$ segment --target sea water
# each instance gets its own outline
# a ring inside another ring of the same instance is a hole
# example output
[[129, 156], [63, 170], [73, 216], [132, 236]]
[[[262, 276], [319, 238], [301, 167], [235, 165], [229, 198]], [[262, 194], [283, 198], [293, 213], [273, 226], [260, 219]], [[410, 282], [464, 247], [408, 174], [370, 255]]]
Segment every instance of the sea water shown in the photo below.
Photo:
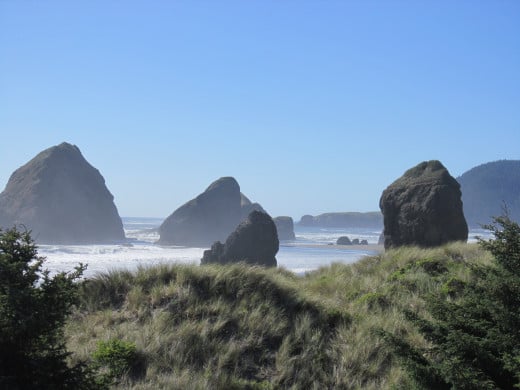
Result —
[[[199, 264], [205, 248], [196, 248], [176, 246], [159, 246], [154, 243], [159, 239], [158, 228], [163, 220], [158, 218], [122, 218], [126, 236], [127, 242], [116, 245], [39, 245], [39, 254], [47, 259], [43, 265], [53, 273], [73, 270], [80, 262], [88, 266], [83, 276], [89, 277], [112, 270], [124, 269], [133, 271], [140, 267], [145, 267], [161, 264], [177, 263], [182, 264]], [[282, 241], [276, 258], [279, 266], [298, 274], [302, 274], [333, 263], [352, 263], [368, 255], [372, 255], [377, 252], [354, 247], [347, 249], [333, 245], [340, 236], [347, 236], [351, 239], [367, 240], [369, 244], [377, 244], [381, 231], [376, 229], [351, 229], [304, 227], [300, 227], [296, 225], [295, 230], [296, 239], [291, 241]], [[474, 240], [475, 234], [484, 235], [483, 231], [470, 234], [470, 239]]]

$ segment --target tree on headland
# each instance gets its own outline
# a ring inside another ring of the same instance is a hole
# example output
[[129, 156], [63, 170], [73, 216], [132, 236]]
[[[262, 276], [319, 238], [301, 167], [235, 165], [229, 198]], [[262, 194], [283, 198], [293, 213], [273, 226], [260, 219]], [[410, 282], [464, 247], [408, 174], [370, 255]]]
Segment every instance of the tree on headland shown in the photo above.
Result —
[[444, 296], [433, 296], [427, 302], [428, 310], [433, 320], [425, 319], [410, 311], [405, 314], [417, 327], [422, 335], [431, 343], [431, 347], [424, 350], [415, 347], [393, 334], [380, 332], [420, 388], [437, 389], [520, 389], [520, 226], [509, 218], [507, 215], [494, 218], [494, 223], [485, 227], [493, 232], [495, 238], [491, 240], [480, 240], [480, 245], [491, 252], [494, 258], [493, 265], [476, 267], [472, 271], [473, 277], [461, 293], [460, 299], [448, 299]]
[[37, 255], [37, 248], [28, 232], [15, 229], [0, 230], [0, 388], [18, 389], [75, 388], [90, 388], [86, 369], [80, 365], [71, 367], [66, 363], [69, 354], [66, 350], [63, 334], [63, 327], [66, 319], [77, 299], [78, 281], [86, 267], [80, 264], [72, 273], [61, 272], [51, 277], [48, 270], [42, 270], [44, 258]]

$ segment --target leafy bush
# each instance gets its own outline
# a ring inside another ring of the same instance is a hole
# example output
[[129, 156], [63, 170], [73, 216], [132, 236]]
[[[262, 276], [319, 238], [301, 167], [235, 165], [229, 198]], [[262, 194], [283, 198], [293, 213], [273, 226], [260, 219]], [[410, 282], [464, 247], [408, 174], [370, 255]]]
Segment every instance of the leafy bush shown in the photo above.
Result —
[[0, 231], [0, 388], [16, 389], [21, 388], [89, 388], [87, 372], [81, 364], [69, 368], [66, 361], [69, 354], [66, 350], [63, 334], [63, 325], [77, 299], [77, 286], [75, 282], [82, 274], [85, 268], [81, 263], [74, 272], [68, 273], [63, 272], [50, 277], [48, 270], [42, 271], [43, 258], [37, 255], [37, 248], [28, 232], [15, 229]]
[[93, 355], [94, 362], [101, 368], [106, 368], [108, 371], [108, 378], [113, 379], [117, 379], [130, 370], [136, 361], [137, 355], [136, 346], [134, 343], [117, 339], [111, 339], [107, 341], [100, 341], [96, 350]]

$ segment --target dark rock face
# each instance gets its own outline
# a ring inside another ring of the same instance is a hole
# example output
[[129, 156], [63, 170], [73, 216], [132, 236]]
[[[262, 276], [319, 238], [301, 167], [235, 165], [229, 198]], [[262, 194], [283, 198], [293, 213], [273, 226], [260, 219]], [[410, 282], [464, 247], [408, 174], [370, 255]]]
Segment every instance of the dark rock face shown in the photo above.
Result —
[[349, 237], [347, 236], [342, 236], [338, 238], [336, 242], [337, 245], [352, 245], [352, 243]]
[[84, 159], [78, 147], [67, 143], [63, 143], [43, 151], [26, 164], [13, 173], [5, 189], [0, 195], [0, 225], [5, 228], [20, 224], [33, 231], [33, 237], [38, 243], [59, 244], [77, 244], [108, 243], [125, 239], [122, 222], [110, 193], [101, 174]]
[[279, 240], [293, 240], [295, 239], [293, 218], [286, 216], [280, 216], [273, 219], [277, 229], [278, 235]]
[[384, 216], [384, 243], [385, 249], [407, 245], [415, 245], [423, 247], [431, 247], [438, 246], [451, 241], [466, 241], [468, 236], [468, 227], [463, 214], [460, 187], [458, 183], [439, 161], [434, 161], [423, 162], [411, 169], [384, 190], [380, 200], [380, 207]]
[[240, 188], [236, 180], [231, 177], [223, 177], [214, 182], [201, 194], [177, 209], [163, 222], [159, 229], [160, 237], [159, 244], [166, 244], [194, 246], [206, 246], [217, 240], [224, 240], [240, 221], [241, 217], [241, 201]]
[[250, 212], [254, 210], [265, 212], [260, 204], [252, 202], [240, 192], [240, 186], [233, 177], [222, 177], [211, 184], [204, 192], [177, 209], [163, 222], [159, 229], [160, 237], [159, 244], [207, 247], [216, 241], [224, 241], [240, 222], [247, 218]]
[[244, 262], [252, 265], [273, 266], [277, 265], [275, 256], [279, 248], [279, 242], [276, 227], [273, 220], [268, 214], [254, 210], [236, 229], [227, 239], [224, 244], [215, 241], [210, 250], [206, 250], [201, 260], [201, 264], [208, 264], [213, 263], [226, 264], [240, 262]]

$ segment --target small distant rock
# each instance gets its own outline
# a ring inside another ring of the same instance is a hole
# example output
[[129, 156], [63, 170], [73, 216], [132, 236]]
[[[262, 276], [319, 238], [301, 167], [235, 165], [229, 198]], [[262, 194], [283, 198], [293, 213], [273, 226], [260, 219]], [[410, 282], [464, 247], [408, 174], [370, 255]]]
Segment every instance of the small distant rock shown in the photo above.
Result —
[[299, 225], [304, 226], [313, 226], [314, 224], [314, 217], [311, 215], [303, 215], [300, 220]]
[[314, 216], [310, 215], [304, 215], [298, 223], [300, 226], [336, 228], [365, 228], [378, 229], [383, 227], [383, 217], [381, 212], [377, 211], [378, 212], [336, 212], [326, 213]]
[[403, 176], [394, 182], [383, 191], [380, 201], [380, 207], [384, 217], [384, 232], [385, 240], [384, 245], [386, 249], [406, 245], [415, 245], [423, 247], [431, 247], [438, 246], [451, 241], [466, 241], [468, 236], [468, 227], [463, 213], [460, 186], [458, 182], [450, 175], [448, 171], [439, 161], [434, 160], [421, 163], [405, 172]]
[[357, 238], [356, 238], [352, 240], [352, 245], [358, 245], [360, 244], [360, 240]]
[[275, 256], [279, 248], [279, 242], [276, 227], [273, 220], [268, 214], [258, 211], [253, 211], [249, 215], [236, 229], [227, 239], [225, 243], [215, 242], [210, 249], [205, 251], [200, 264], [209, 264], [213, 263], [224, 264], [243, 262], [253, 265], [260, 265], [268, 267], [276, 267], [277, 263]]
[[368, 245], [368, 241], [365, 239], [364, 239], [360, 241], [360, 245]]
[[278, 235], [279, 240], [294, 240], [295, 238], [294, 227], [294, 223], [292, 218], [288, 216], [280, 216], [273, 219], [277, 229]]
[[336, 242], [337, 245], [352, 245], [352, 243], [349, 237], [347, 236], [342, 236], [338, 238]]

